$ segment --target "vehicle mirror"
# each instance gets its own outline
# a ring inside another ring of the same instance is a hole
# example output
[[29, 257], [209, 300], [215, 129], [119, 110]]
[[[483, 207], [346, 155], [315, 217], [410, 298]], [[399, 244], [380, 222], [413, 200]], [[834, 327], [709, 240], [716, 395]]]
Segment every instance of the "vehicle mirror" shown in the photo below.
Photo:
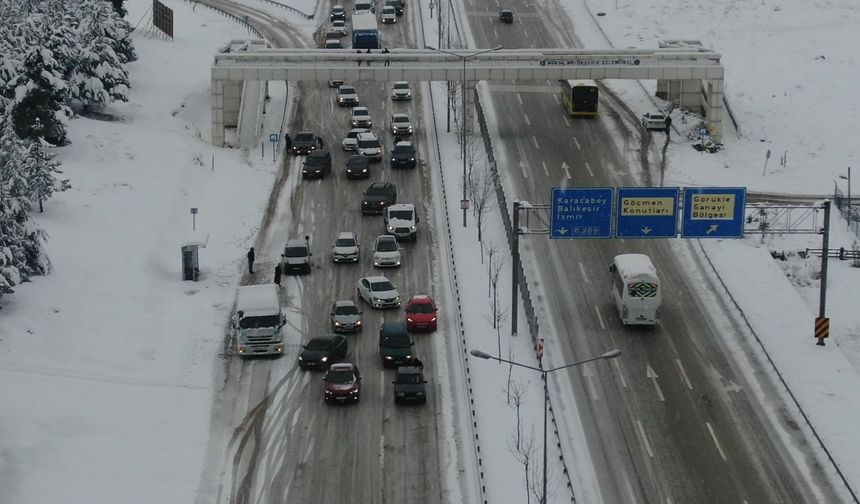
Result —
[[617, 270], [616, 266], [614, 264], [609, 266], [609, 271], [613, 273]]
[[284, 314], [281, 314], [280, 317], [280, 327], [282, 327], [286, 325], [286, 318]]
[[424, 384], [428, 383], [427, 380], [422, 380], [422, 383], [426, 383]]
[[396, 380], [391, 382], [392, 384], [396, 384], [397, 383]]

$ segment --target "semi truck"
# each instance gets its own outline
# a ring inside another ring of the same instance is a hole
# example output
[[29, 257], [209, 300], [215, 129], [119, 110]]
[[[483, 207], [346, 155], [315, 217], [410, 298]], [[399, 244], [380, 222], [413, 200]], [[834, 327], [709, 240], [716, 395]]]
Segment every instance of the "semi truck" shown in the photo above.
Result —
[[237, 351], [243, 357], [258, 355], [283, 355], [284, 347], [282, 329], [286, 322], [286, 318], [281, 311], [277, 287], [274, 283], [261, 285], [241, 286], [238, 291], [236, 309], [236, 313], [233, 318], [233, 326], [236, 332]]
[[375, 15], [370, 12], [365, 14], [356, 14], [352, 16], [352, 47], [356, 49], [379, 49], [379, 34], [378, 27]]

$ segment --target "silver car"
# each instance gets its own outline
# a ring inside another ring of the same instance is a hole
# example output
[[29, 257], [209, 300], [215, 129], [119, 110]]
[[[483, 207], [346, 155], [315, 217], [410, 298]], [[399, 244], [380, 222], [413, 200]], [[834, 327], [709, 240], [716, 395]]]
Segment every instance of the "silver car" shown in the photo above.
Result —
[[375, 309], [394, 308], [399, 308], [401, 303], [399, 292], [395, 286], [385, 277], [380, 275], [360, 278], [357, 287], [358, 295]]
[[358, 140], [357, 138], [360, 133], [370, 133], [371, 130], [364, 128], [353, 128], [348, 132], [347, 136], [343, 139], [342, 144], [343, 150], [348, 151], [356, 151], [357, 149]]
[[362, 321], [361, 316], [363, 312], [358, 307], [354, 301], [350, 300], [337, 300], [332, 303], [330, 314], [331, 327], [334, 332], [358, 332], [362, 330]]
[[354, 232], [347, 231], [339, 233], [332, 247], [332, 259], [334, 263], [349, 262], [358, 262], [360, 257], [360, 245]]
[[404, 113], [397, 113], [392, 115], [389, 126], [392, 134], [397, 135], [411, 135], [413, 132], [413, 127], [409, 115]]
[[375, 242], [374, 246], [373, 265], [376, 267], [399, 267], [401, 264], [401, 250], [395, 236], [385, 234], [378, 237]]
[[395, 81], [393, 84], [391, 96], [393, 100], [398, 101], [407, 101], [411, 100], [412, 95], [410, 86], [407, 81]]

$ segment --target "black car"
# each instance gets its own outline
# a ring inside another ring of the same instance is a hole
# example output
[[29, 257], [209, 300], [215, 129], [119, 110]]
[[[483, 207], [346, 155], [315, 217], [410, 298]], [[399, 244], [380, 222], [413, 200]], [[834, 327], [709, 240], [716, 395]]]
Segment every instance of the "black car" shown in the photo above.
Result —
[[513, 23], [513, 12], [507, 9], [499, 10], [499, 22], [509, 24]]
[[361, 210], [363, 214], [382, 214], [387, 206], [396, 203], [397, 197], [396, 186], [390, 182], [373, 182], [365, 192], [363, 196]]
[[408, 142], [400, 142], [393, 148], [391, 155], [391, 168], [412, 168], [416, 167], [416, 151], [412, 144]]
[[330, 12], [330, 21], [341, 20], [346, 21], [346, 13], [344, 8], [340, 5], [335, 5]]
[[397, 368], [397, 374], [395, 380], [393, 381], [395, 402], [397, 404], [404, 402], [416, 402], [422, 404], [426, 403], [426, 381], [424, 378], [422, 366], [411, 365], [401, 366]]
[[296, 133], [292, 140], [292, 145], [291, 149], [293, 154], [300, 155], [307, 155], [321, 146], [319, 137], [318, 137], [312, 132], [307, 130], [303, 130]]
[[361, 155], [353, 155], [346, 161], [346, 174], [347, 178], [367, 178], [370, 174], [370, 160], [368, 157]]
[[405, 322], [383, 322], [380, 328], [379, 335], [379, 352], [383, 367], [392, 367], [407, 364], [413, 362], [414, 358], [413, 351], [413, 342], [408, 334]]
[[390, 6], [394, 7], [396, 15], [399, 17], [402, 16], [403, 12], [404, 3], [400, 0], [386, 0], [384, 6]]
[[314, 150], [304, 161], [302, 172], [303, 178], [323, 178], [330, 173], [332, 161], [331, 155], [327, 149]]
[[332, 363], [345, 358], [347, 354], [348, 345], [347, 338], [342, 335], [322, 335], [311, 339], [304, 347], [298, 358], [299, 366], [303, 369], [313, 369], [311, 368], [323, 369]]

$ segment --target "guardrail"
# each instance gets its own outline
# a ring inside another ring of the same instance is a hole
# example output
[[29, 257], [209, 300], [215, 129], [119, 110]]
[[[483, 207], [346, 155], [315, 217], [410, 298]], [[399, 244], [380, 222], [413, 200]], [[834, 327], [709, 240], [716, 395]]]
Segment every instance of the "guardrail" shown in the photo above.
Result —
[[846, 249], [843, 247], [836, 249], [816, 249], [808, 248], [798, 253], [799, 257], [806, 258], [812, 255], [820, 257], [825, 255], [829, 258], [833, 258], [841, 260], [851, 260], [860, 265], [860, 250], [854, 249]]
[[237, 16], [227, 11], [223, 10], [208, 3], [204, 0], [183, 0], [195, 6], [199, 4], [219, 13], [244, 26], [252, 33], [261, 39], [265, 39], [262, 33], [249, 23], [248, 19]]
[[282, 3], [274, 0], [261, 0], [263, 1], [277, 6], [284, 9], [295, 13], [299, 15], [308, 20], [314, 19], [315, 13], [318, 9], [319, 5], [319, 0], [315, 4], [314, 14], [307, 14], [300, 10], [296, 8]]

